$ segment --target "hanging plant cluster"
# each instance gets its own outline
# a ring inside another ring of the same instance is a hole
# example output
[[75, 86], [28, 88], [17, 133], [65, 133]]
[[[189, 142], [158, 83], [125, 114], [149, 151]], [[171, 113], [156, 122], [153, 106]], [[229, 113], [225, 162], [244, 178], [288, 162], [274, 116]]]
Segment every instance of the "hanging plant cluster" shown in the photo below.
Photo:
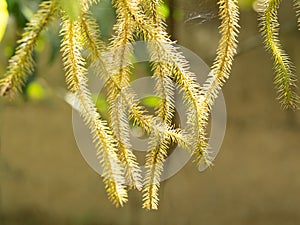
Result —
[[[196, 82], [196, 77], [189, 69], [189, 63], [174, 46], [166, 31], [166, 25], [158, 10], [162, 0], [113, 0], [113, 4], [116, 10], [117, 18], [114, 28], [115, 33], [108, 45], [101, 40], [98, 25], [92, 15], [91, 9], [98, 0], [81, 0], [79, 15], [70, 14], [62, 0], [43, 1], [38, 11], [27, 25], [14, 55], [9, 61], [7, 72], [0, 81], [0, 96], [11, 96], [21, 91], [28, 74], [32, 73], [34, 69], [32, 54], [37, 40], [40, 34], [53, 19], [61, 18], [61, 50], [67, 86], [79, 102], [81, 114], [86, 124], [90, 129], [97, 147], [97, 155], [102, 166], [104, 183], [110, 200], [117, 206], [123, 206], [128, 200], [127, 190], [133, 188], [143, 191], [143, 207], [147, 209], [157, 209], [158, 205], [159, 182], [169, 146], [175, 143], [187, 150], [193, 155], [198, 165], [202, 163], [211, 164], [208, 152], [208, 144], [206, 136], [206, 131], [211, 108], [221, 88], [229, 76], [233, 60], [237, 47], [238, 24], [239, 14], [237, 0], [219, 0], [219, 16], [221, 23], [219, 29], [221, 36], [211, 74], [203, 86]], [[284, 107], [297, 108], [298, 97], [294, 91], [295, 83], [295, 75], [289, 58], [281, 48], [278, 39], [278, 30], [277, 11], [281, 0], [264, 0], [261, 15], [261, 31], [264, 37], [267, 48], [271, 51], [274, 58], [276, 75], [275, 83], [279, 90], [279, 98]], [[155, 94], [162, 99], [154, 115], [149, 114], [137, 99], [136, 95], [129, 87], [130, 70], [132, 66], [130, 62], [133, 54], [132, 43], [137, 40], [147, 41], [152, 69], [156, 82]], [[100, 116], [87, 85], [87, 61], [93, 69], [94, 73], [106, 81], [107, 97], [109, 105], [109, 120], [105, 120]], [[143, 178], [129, 139], [129, 119], [144, 130], [150, 137], [145, 166], [147, 171]], [[187, 106], [188, 127], [187, 131], [177, 128], [171, 123], [174, 116], [174, 82], [184, 94], [184, 101]], [[102, 57], [107, 51], [112, 52], [111, 57]], [[295, 1], [295, 5], [299, 12], [299, 1]]]

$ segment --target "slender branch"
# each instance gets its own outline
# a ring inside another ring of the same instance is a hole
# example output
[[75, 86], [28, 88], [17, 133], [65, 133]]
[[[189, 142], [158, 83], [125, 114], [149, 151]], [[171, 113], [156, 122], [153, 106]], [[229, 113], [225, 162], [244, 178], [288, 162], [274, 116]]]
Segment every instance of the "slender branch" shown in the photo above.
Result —
[[21, 38], [18, 42], [18, 46], [13, 57], [9, 61], [8, 67], [6, 72], [4, 76], [0, 81], [0, 96], [10, 95], [11, 97], [18, 92], [21, 92], [22, 88], [26, 81], [28, 74], [31, 74], [34, 70], [34, 61], [32, 57], [32, 53], [34, 49], [36, 43], [40, 34], [46, 27], [53, 18], [54, 18], [58, 8], [57, 6], [57, 2], [55, 0], [51, 1], [45, 1], [40, 4], [40, 8], [27, 25]]

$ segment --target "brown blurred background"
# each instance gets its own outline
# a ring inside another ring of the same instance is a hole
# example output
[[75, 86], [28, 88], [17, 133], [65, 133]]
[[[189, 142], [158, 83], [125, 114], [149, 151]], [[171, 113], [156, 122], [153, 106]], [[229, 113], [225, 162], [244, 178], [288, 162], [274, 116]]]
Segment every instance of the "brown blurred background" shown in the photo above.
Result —
[[[241, 11], [240, 49], [234, 64], [231, 77], [223, 90], [227, 106], [228, 116], [226, 135], [220, 152], [215, 162], [215, 166], [202, 173], [198, 172], [191, 161], [181, 171], [170, 179], [162, 183], [160, 194], [160, 206], [158, 211], [148, 212], [141, 208], [141, 194], [135, 191], [129, 192], [129, 201], [124, 208], [117, 209], [108, 201], [101, 178], [85, 162], [77, 148], [72, 129], [71, 107], [59, 96], [65, 90], [64, 75], [59, 57], [49, 66], [49, 48], [37, 53], [38, 65], [38, 80], [46, 90], [48, 97], [42, 100], [25, 100], [21, 97], [14, 102], [1, 104], [0, 113], [0, 175], [0, 225], [46, 225], [50, 224], [95, 225], [147, 225], [153, 224], [176, 225], [218, 225], [222, 224], [241, 225], [300, 225], [300, 112], [282, 111], [279, 104], [275, 99], [276, 95], [273, 84], [272, 58], [265, 52], [257, 26], [257, 14], [247, 4]], [[180, 1], [170, 4], [176, 14], [181, 10], [185, 15], [181, 21], [169, 19], [170, 29], [178, 43], [192, 50], [205, 60], [208, 65], [212, 64], [219, 36], [218, 31], [217, 8], [207, 1]], [[291, 1], [284, 1], [280, 10], [281, 33], [280, 37], [283, 45], [300, 72], [300, 34], [296, 27], [296, 20]], [[0, 71], [3, 75], [7, 59], [3, 54], [7, 42], [11, 41], [8, 33], [1, 45], [1, 64]], [[194, 15], [203, 16], [206, 21], [202, 19], [191, 19]], [[7, 32], [13, 33], [12, 27]]]

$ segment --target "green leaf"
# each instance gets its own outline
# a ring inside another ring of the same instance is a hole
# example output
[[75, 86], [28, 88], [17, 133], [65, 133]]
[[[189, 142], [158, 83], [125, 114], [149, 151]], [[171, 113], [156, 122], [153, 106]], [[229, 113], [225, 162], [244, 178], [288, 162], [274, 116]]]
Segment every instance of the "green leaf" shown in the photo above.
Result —
[[161, 3], [160, 5], [159, 3], [158, 10], [159, 14], [164, 18], [166, 19], [167, 18], [170, 16], [170, 10], [169, 6], [165, 3]]
[[145, 106], [153, 108], [158, 107], [162, 99], [156, 96], [147, 96], [149, 97], [144, 97], [146, 98], [142, 99], [142, 102]]
[[26, 90], [26, 93], [30, 100], [36, 101], [43, 100], [45, 98], [46, 94], [44, 88], [37, 82], [31, 82], [28, 86]]
[[96, 94], [94, 95], [92, 95], [92, 97], [94, 101], [95, 103], [96, 101], [96, 105], [97, 109], [103, 117], [107, 114], [109, 107], [108, 102], [106, 100], [104, 95], [100, 94], [101, 95]]
[[0, 41], [1, 41], [4, 35], [6, 28], [8, 20], [9, 15], [8, 12], [7, 8], [7, 4], [6, 0], [0, 0]]

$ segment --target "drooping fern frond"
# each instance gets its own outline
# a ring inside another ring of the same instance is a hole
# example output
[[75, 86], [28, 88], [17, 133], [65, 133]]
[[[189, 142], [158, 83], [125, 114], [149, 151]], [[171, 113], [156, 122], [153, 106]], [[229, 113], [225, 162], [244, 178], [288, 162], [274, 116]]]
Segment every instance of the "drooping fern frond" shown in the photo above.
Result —
[[[111, 72], [106, 71], [108, 75], [103, 80], [107, 80], [108, 100], [110, 104], [110, 113], [111, 126], [118, 144], [118, 155], [125, 168], [125, 176], [127, 185], [131, 188], [141, 189], [141, 172], [138, 165], [136, 157], [133, 152], [131, 144], [129, 140], [129, 124], [126, 112], [126, 108], [127, 104], [123, 104], [124, 95], [120, 95], [121, 89], [115, 88], [114, 82], [118, 83], [120, 86], [128, 85], [128, 78], [125, 79], [121, 85], [119, 80], [118, 75], [129, 72], [124, 69], [127, 65], [119, 65], [116, 74], [110, 74]], [[105, 49], [104, 44], [98, 37], [100, 36], [98, 24], [96, 22], [91, 16], [86, 9], [88, 7], [84, 7], [84, 12], [82, 13], [81, 24], [82, 32], [84, 36], [84, 43], [90, 51], [89, 58], [95, 68], [95, 61], [101, 58], [101, 51]], [[127, 37], [125, 37], [125, 43], [117, 43], [124, 41], [122, 38], [114, 39], [115, 42], [111, 48], [115, 50], [115, 54], [126, 47]], [[111, 62], [127, 62], [129, 59], [121, 60], [114, 58]], [[107, 65], [103, 65], [99, 71], [103, 71]], [[121, 57], [127, 57], [124, 51]], [[123, 74], [124, 76], [128, 76], [128, 74]], [[116, 27], [121, 25], [119, 23]], [[105, 63], [102, 60], [101, 63]]]
[[111, 113], [111, 120], [112, 118], [111, 126], [115, 128], [113, 130], [118, 142], [118, 150], [120, 159], [123, 163], [125, 167], [125, 174], [126, 182], [129, 188], [134, 188], [141, 191], [142, 185], [142, 173], [133, 150], [132, 144], [130, 142], [130, 134], [129, 129], [130, 129], [128, 116], [127, 113], [127, 109], [126, 104], [123, 103], [124, 99], [121, 95], [116, 98], [112, 106]]
[[237, 0], [221, 0], [218, 2], [219, 8], [219, 16], [221, 23], [219, 30], [221, 37], [217, 50], [217, 55], [212, 67], [212, 73], [204, 85], [204, 91], [205, 95], [204, 101], [210, 110], [214, 101], [225, 82], [229, 78], [234, 57], [237, 51], [237, 40], [238, 32], [239, 24], [238, 26], [239, 13], [237, 4]]
[[[113, 127], [113, 131], [118, 141], [118, 147], [120, 154], [121, 161], [125, 163], [125, 175], [130, 188], [135, 188], [140, 190], [142, 186], [141, 181], [141, 172], [137, 162], [136, 157], [133, 153], [133, 149], [130, 140], [129, 132], [130, 128], [126, 104], [124, 104], [124, 96], [119, 92], [128, 87], [129, 83], [130, 69], [131, 63], [130, 61], [133, 54], [133, 49], [131, 44], [135, 38], [133, 36], [134, 28], [131, 23], [131, 18], [122, 10], [124, 3], [121, 1], [115, 1], [115, 4], [117, 16], [117, 21], [114, 27], [116, 34], [113, 38], [109, 48], [112, 54], [111, 63], [116, 67], [112, 71], [116, 71], [107, 82], [108, 98], [107, 98], [110, 105], [110, 114], [111, 126]], [[114, 84], [117, 81], [121, 89], [116, 88]]]
[[167, 156], [167, 152], [169, 148], [171, 143], [171, 139], [167, 136], [155, 136], [150, 139], [149, 143], [150, 147], [147, 152], [146, 158], [146, 162], [145, 166], [147, 170], [145, 175], [143, 193], [143, 208], [150, 210], [158, 210], [159, 194], [159, 190], [161, 178], [161, 175], [163, 171], [165, 161]]
[[[212, 67], [212, 70], [203, 86], [203, 99], [201, 99], [203, 106], [203, 110], [205, 110], [201, 113], [203, 116], [203, 126], [206, 127], [207, 125], [210, 113], [215, 100], [217, 97], [219, 92], [226, 81], [229, 78], [234, 57], [237, 51], [237, 38], [239, 30], [238, 20], [239, 18], [239, 12], [237, 2], [237, 0], [219, 0], [218, 4], [219, 6], [219, 18], [221, 21], [221, 25], [219, 26], [219, 30], [221, 37], [217, 50], [217, 55]], [[194, 151], [198, 165], [202, 162], [202, 153], [198, 151]], [[205, 129], [201, 130], [205, 132]], [[204, 136], [205, 134], [201, 135]]]
[[[150, 61], [152, 62], [153, 74], [156, 80], [155, 93], [161, 100], [159, 105], [156, 111], [156, 115], [161, 119], [165, 126], [171, 126], [174, 112], [174, 84], [170, 77], [173, 72], [173, 68], [168, 62], [164, 60], [164, 50], [152, 40], [149, 40], [148, 46], [150, 53]], [[143, 207], [147, 209], [158, 209], [158, 203], [159, 199], [158, 195], [161, 175], [163, 171], [163, 167], [167, 156], [167, 151], [171, 143], [170, 137], [164, 135], [161, 137], [152, 136], [149, 144], [149, 148], [147, 151], [145, 166], [147, 170], [144, 181]], [[162, 32], [165, 28], [165, 24], [158, 12], [158, 8], [161, 1], [148, 0], [143, 2], [143, 6], [146, 15], [149, 20], [157, 30], [157, 35], [166, 35]]]
[[[149, 40], [148, 46], [150, 53], [150, 62], [152, 63], [153, 75], [156, 80], [155, 95], [161, 99], [156, 113], [158, 117], [162, 119], [166, 124], [170, 126], [172, 122], [174, 111], [174, 86], [173, 82], [169, 76], [174, 72], [172, 71], [173, 67], [164, 58], [164, 54], [163, 49], [152, 40]], [[157, 35], [167, 35], [164, 32], [166, 26], [165, 23], [159, 14], [158, 9], [159, 5], [163, 3], [161, 0], [147, 0], [143, 2], [143, 7], [145, 11], [146, 16], [153, 25], [157, 30]]]
[[39, 36], [55, 15], [58, 7], [56, 1], [45, 1], [40, 4], [40, 8], [27, 25], [21, 38], [18, 42], [18, 46], [13, 57], [9, 60], [9, 64], [6, 72], [4, 76], [0, 81], [0, 96], [8, 95], [12, 97], [16, 93], [21, 91], [22, 87], [26, 81], [27, 75], [32, 73], [34, 69], [34, 61], [32, 57], [32, 53]]
[[[160, 178], [163, 171], [163, 166], [167, 156], [167, 152], [170, 146], [171, 142], [170, 136], [166, 135], [161, 136], [151, 136], [151, 140], [149, 144], [149, 149], [147, 150], [146, 161], [145, 166], [147, 170], [144, 181], [144, 186], [143, 193], [144, 191], [143, 200], [144, 202], [143, 207], [147, 209], [158, 209], [158, 193], [160, 182]], [[167, 94], [160, 105], [158, 107], [157, 115], [165, 126], [171, 126], [173, 106], [171, 106], [172, 102], [169, 97], [173, 86], [171, 82], [168, 81], [169, 77], [167, 74], [165, 78], [161, 77], [157, 77], [156, 93], [160, 96], [162, 96], [158, 94]], [[164, 71], [157, 71], [159, 67], [163, 68], [165, 66], [162, 64], [158, 64], [156, 68], [155, 67], [156, 72], [164, 73]], [[164, 93], [165, 90], [168, 93]]]
[[100, 116], [94, 104], [91, 99], [91, 95], [87, 87], [87, 76], [86, 78], [87, 71], [85, 67], [85, 62], [81, 54], [82, 48], [80, 28], [79, 22], [72, 21], [65, 16], [63, 19], [61, 34], [63, 38], [61, 46], [63, 57], [64, 66], [66, 73], [66, 80], [68, 88], [76, 97], [78, 99], [82, 115], [86, 123], [89, 127], [96, 143], [97, 149], [97, 154], [103, 169], [103, 173], [102, 175], [109, 198], [116, 206], [123, 205], [127, 200], [127, 192], [124, 186], [125, 182], [123, 178], [124, 172], [122, 163], [119, 160], [117, 153], [117, 148], [115, 139], [113, 137], [112, 132], [105, 121], [100, 119]]
[[279, 28], [278, 15], [278, 9], [282, 0], [264, 0], [262, 4], [262, 8], [260, 14], [261, 28], [260, 30], [263, 37], [265, 45], [268, 51], [270, 51], [273, 57], [274, 61], [274, 67], [275, 73], [274, 84], [276, 85], [278, 92], [278, 99], [282, 105], [283, 108], [288, 108], [297, 109], [299, 101], [299, 97], [295, 91], [296, 83], [296, 78], [295, 74], [294, 67], [289, 57], [284, 50], [283, 50], [278, 37]]

